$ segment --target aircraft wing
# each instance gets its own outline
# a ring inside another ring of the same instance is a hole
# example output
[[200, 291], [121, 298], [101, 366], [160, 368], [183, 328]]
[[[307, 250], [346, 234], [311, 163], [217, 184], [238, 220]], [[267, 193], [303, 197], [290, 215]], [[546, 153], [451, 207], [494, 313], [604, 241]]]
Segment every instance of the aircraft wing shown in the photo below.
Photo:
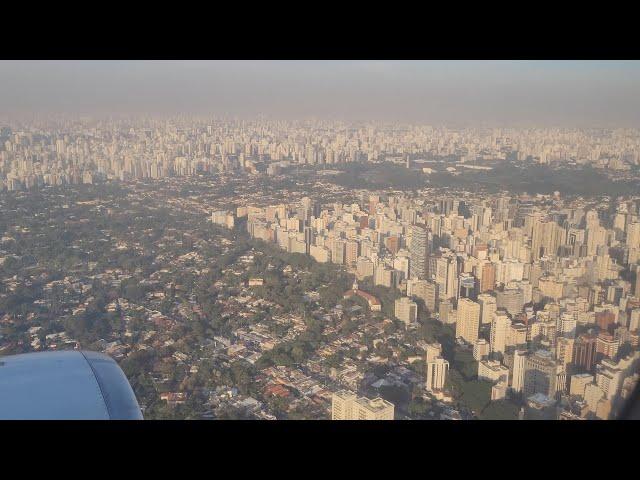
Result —
[[115, 361], [108, 356], [100, 353], [85, 351], [52, 351], [0, 357], [0, 419], [59, 420], [143, 420], [142, 414], [134, 393], [125, 375]]

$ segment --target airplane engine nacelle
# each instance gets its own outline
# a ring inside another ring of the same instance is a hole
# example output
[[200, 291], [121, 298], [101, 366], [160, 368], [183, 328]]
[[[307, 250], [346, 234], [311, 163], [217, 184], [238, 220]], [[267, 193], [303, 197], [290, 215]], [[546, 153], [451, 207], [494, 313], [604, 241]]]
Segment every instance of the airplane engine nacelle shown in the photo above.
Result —
[[84, 351], [52, 351], [0, 357], [0, 419], [59, 420], [143, 420], [142, 414], [134, 393], [124, 373], [115, 361], [108, 356], [100, 353]]

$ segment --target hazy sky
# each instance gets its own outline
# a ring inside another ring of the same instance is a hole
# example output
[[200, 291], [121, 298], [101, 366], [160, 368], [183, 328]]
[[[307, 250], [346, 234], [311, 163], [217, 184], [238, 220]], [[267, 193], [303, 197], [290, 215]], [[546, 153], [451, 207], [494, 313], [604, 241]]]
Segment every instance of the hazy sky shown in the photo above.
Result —
[[28, 113], [137, 114], [200, 114], [249, 116], [261, 114], [277, 118], [330, 118], [350, 120], [383, 120], [440, 124], [472, 124], [562, 126], [623, 126], [640, 127], [640, 61], [258, 61], [0, 61], [0, 114]]

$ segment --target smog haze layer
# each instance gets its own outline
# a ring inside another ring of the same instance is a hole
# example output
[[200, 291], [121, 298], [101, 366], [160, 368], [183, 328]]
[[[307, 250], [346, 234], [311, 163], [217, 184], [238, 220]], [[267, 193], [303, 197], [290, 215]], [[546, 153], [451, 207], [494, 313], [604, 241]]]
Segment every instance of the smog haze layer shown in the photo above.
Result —
[[294, 61], [0, 61], [0, 110], [5, 116], [39, 114], [124, 115], [226, 115], [248, 119], [261, 115], [278, 119], [304, 119], [311, 118], [352, 121], [379, 121], [440, 124], [455, 126], [479, 125], [524, 127], [530, 126], [579, 127], [640, 127], [640, 61]]

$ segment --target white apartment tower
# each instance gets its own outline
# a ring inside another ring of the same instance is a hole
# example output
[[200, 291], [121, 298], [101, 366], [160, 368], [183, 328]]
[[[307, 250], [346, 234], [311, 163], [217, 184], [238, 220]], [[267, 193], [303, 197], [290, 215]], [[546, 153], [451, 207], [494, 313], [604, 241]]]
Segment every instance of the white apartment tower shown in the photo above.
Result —
[[504, 311], [500, 311], [495, 314], [491, 324], [490, 337], [490, 342], [491, 352], [499, 352], [504, 354], [507, 344], [509, 329], [512, 323], [508, 315]]
[[456, 336], [471, 344], [474, 344], [478, 337], [479, 332], [480, 312], [480, 305], [467, 298], [462, 298], [458, 303], [456, 329]]
[[394, 420], [394, 405], [391, 403], [381, 398], [369, 399], [365, 397], [359, 397], [352, 393], [347, 391], [340, 391], [332, 394], [332, 420]]
[[441, 357], [436, 357], [433, 361], [427, 362], [426, 383], [426, 388], [429, 392], [442, 390], [444, 387], [449, 366], [448, 361]]

